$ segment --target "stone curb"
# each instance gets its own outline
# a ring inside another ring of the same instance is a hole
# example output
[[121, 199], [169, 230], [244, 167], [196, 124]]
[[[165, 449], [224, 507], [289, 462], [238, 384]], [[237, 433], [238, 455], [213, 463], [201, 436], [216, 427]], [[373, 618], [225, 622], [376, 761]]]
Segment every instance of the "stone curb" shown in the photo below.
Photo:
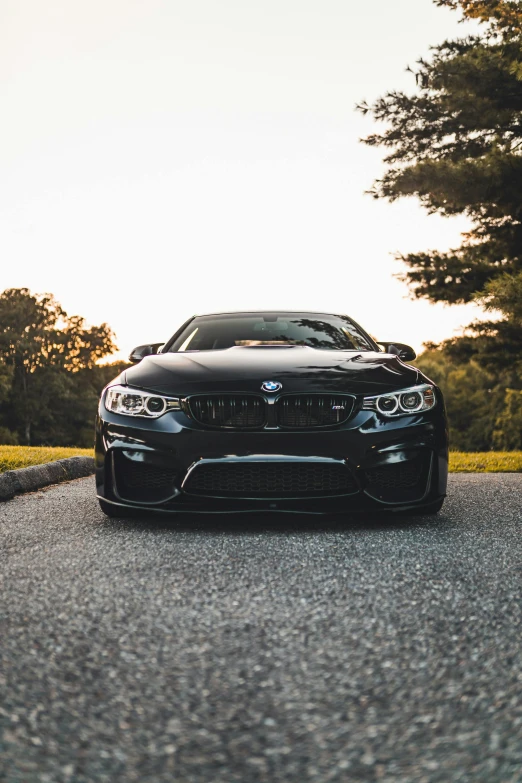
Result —
[[0, 501], [10, 500], [17, 494], [34, 491], [48, 485], [92, 475], [95, 470], [94, 461], [92, 457], [77, 456], [39, 465], [27, 467], [0, 473]]

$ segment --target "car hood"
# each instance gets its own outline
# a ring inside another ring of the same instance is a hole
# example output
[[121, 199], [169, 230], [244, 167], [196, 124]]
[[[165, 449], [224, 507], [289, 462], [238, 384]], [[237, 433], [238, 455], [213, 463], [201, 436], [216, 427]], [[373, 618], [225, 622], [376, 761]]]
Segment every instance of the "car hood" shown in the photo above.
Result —
[[282, 385], [282, 392], [318, 392], [322, 391], [375, 394], [414, 385], [418, 381], [419, 373], [415, 368], [404, 364], [395, 355], [372, 352], [336, 351], [321, 350], [303, 346], [279, 347], [249, 347], [237, 346], [222, 350], [163, 354], [147, 357], [125, 372], [125, 381], [129, 386], [176, 396], [198, 393], [225, 392], [260, 392], [263, 381], [279, 381]]

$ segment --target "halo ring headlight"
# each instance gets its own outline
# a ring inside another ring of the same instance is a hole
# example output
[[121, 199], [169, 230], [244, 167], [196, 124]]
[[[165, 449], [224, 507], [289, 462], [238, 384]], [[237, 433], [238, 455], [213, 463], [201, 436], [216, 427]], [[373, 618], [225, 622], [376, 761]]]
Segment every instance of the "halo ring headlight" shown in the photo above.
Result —
[[181, 409], [179, 398], [148, 393], [134, 388], [116, 384], [108, 387], [102, 397], [103, 403], [107, 411], [132, 417], [151, 418], [158, 418], [168, 411]]
[[166, 399], [158, 396], [151, 396], [146, 399], [145, 404], [145, 408], [148, 413], [153, 416], [158, 416], [165, 412], [167, 407], [167, 403]]
[[408, 392], [400, 396], [400, 403], [401, 409], [407, 412], [415, 412], [419, 410], [423, 407], [423, 397], [417, 390], [412, 392]]
[[436, 388], [431, 384], [420, 384], [415, 386], [379, 395], [368, 396], [363, 399], [362, 409], [376, 411], [385, 417], [395, 417], [414, 414], [422, 412], [426, 412], [433, 409], [437, 403]]
[[389, 395], [391, 396], [383, 396], [377, 398], [376, 406], [379, 411], [380, 412], [386, 415], [391, 415], [396, 412], [399, 405], [398, 397]]

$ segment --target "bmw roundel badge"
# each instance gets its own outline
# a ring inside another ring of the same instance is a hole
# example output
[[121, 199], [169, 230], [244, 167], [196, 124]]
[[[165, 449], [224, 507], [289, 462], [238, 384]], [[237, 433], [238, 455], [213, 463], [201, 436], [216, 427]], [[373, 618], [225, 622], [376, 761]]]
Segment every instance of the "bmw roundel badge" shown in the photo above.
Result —
[[282, 384], [278, 382], [272, 381], [264, 381], [262, 384], [261, 388], [263, 391], [270, 392], [275, 392], [279, 391], [282, 387]]

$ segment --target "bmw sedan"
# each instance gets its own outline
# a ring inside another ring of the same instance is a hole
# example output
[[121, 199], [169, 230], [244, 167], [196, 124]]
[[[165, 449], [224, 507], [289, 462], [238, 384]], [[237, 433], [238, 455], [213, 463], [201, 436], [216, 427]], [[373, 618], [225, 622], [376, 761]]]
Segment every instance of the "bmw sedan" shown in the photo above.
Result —
[[348, 316], [322, 313], [266, 311], [210, 314], [192, 317], [165, 343], [138, 346], [131, 354], [132, 365], [102, 391], [97, 419], [95, 449], [97, 494], [102, 510], [111, 517], [150, 511], [195, 513], [267, 511], [328, 514], [379, 511], [435, 513], [441, 508], [446, 492], [448, 461], [447, 427], [441, 390], [409, 362], [416, 358], [410, 346], [395, 342], [378, 343]]

